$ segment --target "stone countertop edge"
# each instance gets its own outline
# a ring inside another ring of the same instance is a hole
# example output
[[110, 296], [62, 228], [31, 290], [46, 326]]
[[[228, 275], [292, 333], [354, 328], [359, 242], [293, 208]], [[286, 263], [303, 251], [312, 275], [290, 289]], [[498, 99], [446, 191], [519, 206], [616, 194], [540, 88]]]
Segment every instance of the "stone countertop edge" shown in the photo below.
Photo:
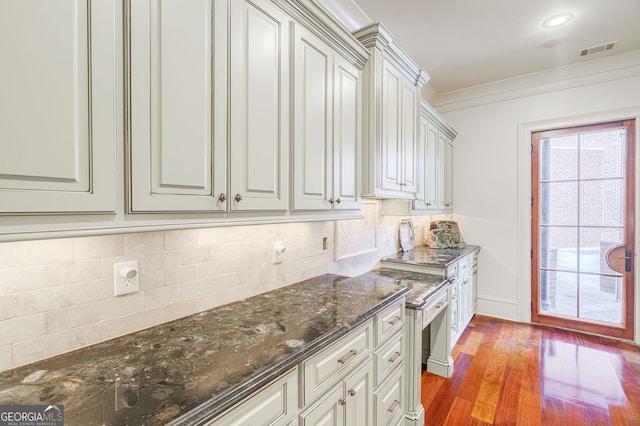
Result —
[[336, 341], [374, 316], [389, 306], [405, 297], [410, 290], [404, 287], [399, 287], [398, 291], [363, 313], [342, 326], [322, 335], [306, 345], [304, 349], [274, 364], [267, 369], [256, 374], [246, 379], [219, 395], [203, 403], [169, 422], [165, 426], [186, 426], [197, 425], [212, 419], [259, 390], [281, 375], [294, 368], [301, 362], [315, 354], [328, 345]]
[[[408, 252], [400, 251], [394, 254], [381, 258], [382, 261], [395, 263], [428, 266], [440, 268], [445, 268], [455, 262], [460, 258], [475, 251], [480, 251], [481, 247], [477, 245], [466, 245], [460, 248], [437, 249], [424, 246], [418, 246]], [[437, 258], [432, 260], [427, 260], [425, 254], [432, 253]], [[416, 254], [423, 259], [415, 259]]]

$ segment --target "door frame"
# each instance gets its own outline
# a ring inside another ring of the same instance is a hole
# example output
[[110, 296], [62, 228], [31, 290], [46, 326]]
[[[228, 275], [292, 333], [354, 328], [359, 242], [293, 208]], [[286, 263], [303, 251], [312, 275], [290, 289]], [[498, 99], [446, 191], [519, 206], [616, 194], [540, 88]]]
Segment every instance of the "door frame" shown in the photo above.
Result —
[[[636, 181], [635, 185], [636, 215], [640, 214], [640, 210], [638, 205], [640, 198], [640, 136], [640, 105], [635, 107], [552, 119], [519, 123], [517, 127], [517, 166], [518, 170], [517, 183], [517, 263], [516, 267], [517, 287], [517, 302], [512, 307], [511, 314], [504, 312], [515, 317], [518, 321], [527, 323], [531, 322], [531, 213], [531, 134], [535, 132], [553, 128], [574, 127], [590, 123], [620, 121], [634, 119], [636, 123], [635, 134], [636, 143], [635, 162]], [[640, 274], [635, 274], [635, 305], [634, 309], [635, 321], [634, 328], [634, 342], [640, 345], [640, 294], [638, 281]], [[636, 232], [634, 238], [636, 247], [640, 249], [640, 229], [636, 228]], [[639, 257], [636, 252], [636, 265]]]
[[[632, 253], [636, 253], [635, 244], [635, 148], [636, 142], [635, 122], [631, 120], [617, 120], [619, 121], [596, 123], [553, 129], [532, 133], [531, 138], [531, 179], [532, 183], [531, 212], [531, 233], [532, 237], [531, 264], [531, 312], [532, 322], [548, 325], [573, 329], [591, 333], [595, 333], [617, 338], [633, 339], [635, 327], [634, 320], [635, 298], [635, 259], [632, 259], [631, 273], [626, 276], [622, 303], [623, 309], [622, 328], [604, 322], [585, 319], [576, 319], [548, 313], [538, 313], [539, 307], [539, 257], [540, 241], [538, 240], [540, 229], [539, 213], [534, 215], [533, 211], [540, 208], [540, 192], [534, 190], [533, 183], [539, 183], [540, 179], [539, 172], [539, 142], [545, 137], [560, 137], [566, 135], [585, 134], [623, 127], [628, 130], [628, 138], [625, 145], [625, 174], [632, 173], [633, 180], [629, 181], [625, 176], [625, 186], [623, 196], [627, 201], [631, 201], [631, 206], [625, 202], [624, 207], [625, 220], [624, 225], [624, 237], [625, 247], [631, 249]], [[542, 134], [534, 145], [534, 134]]]

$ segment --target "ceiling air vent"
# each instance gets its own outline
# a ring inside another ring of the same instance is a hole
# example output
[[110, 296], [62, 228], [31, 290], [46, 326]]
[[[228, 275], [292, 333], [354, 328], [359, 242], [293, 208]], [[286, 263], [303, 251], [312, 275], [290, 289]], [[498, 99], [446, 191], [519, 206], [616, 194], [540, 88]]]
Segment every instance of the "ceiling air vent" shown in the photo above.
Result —
[[617, 43], [617, 41], [612, 41], [614, 42], [605, 43], [600, 45], [594, 46], [580, 50], [580, 56], [582, 57], [614, 49]]

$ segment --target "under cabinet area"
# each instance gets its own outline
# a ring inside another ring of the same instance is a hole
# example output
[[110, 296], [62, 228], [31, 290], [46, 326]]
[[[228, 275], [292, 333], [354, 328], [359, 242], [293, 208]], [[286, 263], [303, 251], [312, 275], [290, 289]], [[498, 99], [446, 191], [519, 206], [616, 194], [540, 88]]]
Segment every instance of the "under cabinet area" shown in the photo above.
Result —
[[0, 1], [0, 56], [2, 60], [2, 78], [0, 82], [0, 130], [0, 213], [8, 214], [87, 213], [111, 213], [116, 211], [116, 150], [119, 139], [118, 118], [123, 108], [118, 103], [117, 67], [120, 38], [120, 7], [117, 1], [94, 2], [81, 0], [73, 2], [53, 1], [42, 2]]

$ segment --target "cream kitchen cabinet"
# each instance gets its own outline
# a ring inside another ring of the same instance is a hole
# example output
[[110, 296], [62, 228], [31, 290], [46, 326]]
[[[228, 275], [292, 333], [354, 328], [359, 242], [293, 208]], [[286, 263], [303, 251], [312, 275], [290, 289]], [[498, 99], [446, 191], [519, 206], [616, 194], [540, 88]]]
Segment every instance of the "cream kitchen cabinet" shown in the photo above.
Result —
[[253, 425], [276, 426], [285, 426], [295, 424], [297, 414], [298, 384], [298, 369], [294, 369], [278, 378], [253, 395], [238, 404], [216, 418], [206, 423], [205, 426], [238, 426]]
[[451, 351], [461, 335], [471, 320], [476, 310], [477, 278], [477, 264], [478, 250], [475, 250], [461, 258], [454, 263], [446, 267], [446, 276], [452, 279], [453, 284], [451, 292]]
[[363, 196], [386, 198], [396, 198], [415, 199], [417, 188], [417, 147], [420, 89], [428, 80], [427, 74], [421, 69], [402, 51], [386, 28], [377, 22], [356, 31], [354, 35], [369, 49], [370, 57], [363, 71], [364, 94], [363, 100], [363, 145]]
[[361, 68], [348, 61], [325, 42], [301, 25], [295, 24], [293, 33], [294, 71], [293, 76], [294, 104], [292, 110], [294, 128], [293, 143], [293, 210], [359, 209], [361, 204], [360, 194], [361, 190]]
[[198, 0], [187, 2], [176, 0], [141, 0], [129, 2], [129, 46], [130, 164], [129, 168], [131, 185], [129, 205], [132, 212], [166, 211], [222, 211], [226, 210], [225, 195], [227, 188], [227, 152], [226, 131], [227, 115], [226, 64], [227, 2], [218, 0]]
[[[129, 80], [130, 116], [130, 212], [176, 211], [181, 212], [220, 211], [287, 210], [288, 177], [289, 17], [269, 0], [244, 1], [200, 0], [186, 3], [178, 0], [146, 0], [130, 2], [130, 76]], [[227, 48], [227, 33], [231, 40]]]
[[373, 365], [370, 356], [367, 361], [326, 394], [327, 395], [301, 413], [298, 425], [303, 426], [329, 425], [336, 426], [342, 425], [346, 426], [353, 425], [373, 425], [373, 396], [372, 392], [373, 374]]
[[0, 214], [77, 213], [116, 212], [116, 148], [118, 140], [118, 116], [123, 110], [118, 103], [117, 70], [122, 10], [119, 2], [106, 0], [98, 2], [79, 0], [74, 2], [56, 1], [37, 2], [7, 1], [0, 2], [0, 53], [2, 59], [2, 77], [0, 81], [0, 153]]
[[413, 210], [430, 210], [436, 212], [445, 212], [453, 210], [453, 140], [458, 133], [447, 124], [437, 112], [425, 102], [421, 101], [419, 150], [420, 154], [419, 168], [422, 172], [420, 177], [419, 194], [413, 205]]

